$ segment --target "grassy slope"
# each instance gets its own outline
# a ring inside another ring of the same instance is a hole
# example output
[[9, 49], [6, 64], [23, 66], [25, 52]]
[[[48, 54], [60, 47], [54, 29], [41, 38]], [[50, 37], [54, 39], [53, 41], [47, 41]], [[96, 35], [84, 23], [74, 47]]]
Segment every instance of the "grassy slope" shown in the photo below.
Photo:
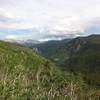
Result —
[[81, 77], [81, 75], [75, 75], [64, 72], [63, 72], [57, 68], [54, 64], [42, 57], [33, 52], [33, 50], [23, 47], [5, 42], [0, 41], [0, 99], [3, 100], [46, 100], [76, 100], [74, 99], [80, 100], [84, 100], [90, 98], [93, 100], [98, 97], [99, 91], [95, 90], [88, 90], [87, 86], [84, 82]]
[[42, 57], [37, 55], [30, 49], [23, 47], [22, 47], [18, 45], [11, 44], [6, 42], [2, 42], [1, 40], [0, 45], [0, 57], [1, 63], [0, 61], [0, 66], [1, 70], [4, 66], [7, 66], [11, 68], [11, 70], [13, 66], [18, 66], [22, 65], [26, 67], [26, 68], [29, 67], [30, 69], [34, 67], [36, 67], [36, 68], [43, 64], [45, 61], [46, 60]]
[[[59, 100], [65, 100], [76, 97], [77, 98], [83, 98], [83, 96], [85, 88], [85, 84], [81, 78], [82, 77], [76, 76], [78, 75], [74, 76], [71, 74], [65, 73], [56, 68], [54, 64], [40, 56], [34, 53], [33, 50], [23, 47], [5, 42], [0, 41], [0, 99], [3, 100], [35, 100], [33, 99], [40, 100], [54, 100], [52, 99]], [[71, 89], [74, 87], [75, 84], [75, 89]], [[73, 95], [72, 93], [73, 91]]]

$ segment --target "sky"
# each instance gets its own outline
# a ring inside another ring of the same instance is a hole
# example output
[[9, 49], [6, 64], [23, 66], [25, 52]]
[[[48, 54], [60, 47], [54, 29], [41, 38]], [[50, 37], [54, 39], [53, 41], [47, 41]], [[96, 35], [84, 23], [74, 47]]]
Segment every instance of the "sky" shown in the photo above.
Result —
[[23, 40], [32, 39], [37, 40], [41, 39], [61, 37], [65, 36], [68, 37], [82, 36], [86, 35], [95, 34], [100, 34], [100, 0], [0, 0], [0, 39], [25, 39]]

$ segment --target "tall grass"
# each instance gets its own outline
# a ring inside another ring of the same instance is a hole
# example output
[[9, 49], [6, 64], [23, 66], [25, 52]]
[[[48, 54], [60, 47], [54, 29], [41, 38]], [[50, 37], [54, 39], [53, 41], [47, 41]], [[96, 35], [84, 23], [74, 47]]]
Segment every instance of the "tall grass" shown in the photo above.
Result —
[[98, 94], [95, 92], [94, 91], [88, 92], [87, 86], [80, 76], [81, 75], [76, 75], [76, 76], [72, 74], [63, 72], [55, 68], [53, 68], [47, 64], [45, 65], [40, 67], [36, 70], [32, 69], [34, 70], [25, 69], [25, 67], [21, 65], [15, 66], [14, 67], [12, 70], [12, 72], [11, 73], [8, 67], [3, 71], [0, 71], [0, 100], [98, 100], [100, 99], [95, 99], [99, 97], [100, 90], [99, 92], [98, 90]]

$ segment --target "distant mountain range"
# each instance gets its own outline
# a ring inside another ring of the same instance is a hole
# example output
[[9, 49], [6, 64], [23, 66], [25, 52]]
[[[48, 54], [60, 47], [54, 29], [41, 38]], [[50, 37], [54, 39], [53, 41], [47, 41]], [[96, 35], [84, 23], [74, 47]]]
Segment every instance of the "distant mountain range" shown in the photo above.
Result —
[[16, 39], [18, 40], [12, 39], [5, 39], [4, 41], [13, 43], [24, 44], [36, 44], [40, 43], [40, 41], [31, 39], [23, 40], [24, 39], [20, 40]]
[[[27, 46], [31, 44], [31, 45], [38, 44], [43, 42], [47, 42], [47, 41], [57, 41], [58, 40], [59, 41], [59, 40], [64, 40], [64, 39], [72, 39], [78, 36], [82, 36], [83, 35], [82, 33], [76, 33], [75, 35], [74, 33], [66, 34], [66, 32], [65, 32], [61, 34], [59, 33], [59, 34], [50, 34], [50, 35], [43, 36], [40, 38], [39, 39], [34, 39], [34, 37], [29, 37], [25, 39], [24, 38], [16, 38], [16, 39], [14, 38], [14, 39], [10, 38], [4, 40], [4, 41], [12, 42], [12, 43], [19, 43], [19, 44], [24, 44], [27, 45]], [[28, 44], [28, 45], [27, 44]]]

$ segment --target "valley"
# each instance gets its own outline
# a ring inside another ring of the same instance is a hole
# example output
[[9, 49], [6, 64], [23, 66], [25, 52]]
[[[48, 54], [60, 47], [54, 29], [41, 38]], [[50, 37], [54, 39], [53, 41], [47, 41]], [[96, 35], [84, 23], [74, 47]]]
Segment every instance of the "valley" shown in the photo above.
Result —
[[87, 36], [89, 37], [84, 37], [72, 39], [66, 39], [59, 41], [49, 41], [44, 43], [32, 45], [31, 47], [26, 45], [27, 46], [20, 44], [1, 41], [0, 42], [0, 75], [1, 73], [0, 80], [0, 99], [3, 100], [35, 100], [33, 99], [42, 100], [89, 100], [91, 97], [91, 100], [99, 100], [100, 96], [100, 82], [99, 78], [100, 74], [100, 47], [99, 36]]
[[99, 75], [100, 71], [100, 35], [89, 35], [91, 36], [83, 37], [78, 37], [74, 39], [67, 39], [63, 40], [56, 42], [58, 41], [51, 41], [44, 43], [38, 44], [34, 46], [33, 47], [37, 48], [41, 55], [44, 55], [42, 56], [46, 57], [54, 62], [59, 66], [62, 66], [60, 67], [65, 69], [64, 70], [77, 73], [78, 72], [83, 74], [85, 79], [88, 80], [89, 83], [93, 85], [98, 84], [99, 87], [100, 81]]

